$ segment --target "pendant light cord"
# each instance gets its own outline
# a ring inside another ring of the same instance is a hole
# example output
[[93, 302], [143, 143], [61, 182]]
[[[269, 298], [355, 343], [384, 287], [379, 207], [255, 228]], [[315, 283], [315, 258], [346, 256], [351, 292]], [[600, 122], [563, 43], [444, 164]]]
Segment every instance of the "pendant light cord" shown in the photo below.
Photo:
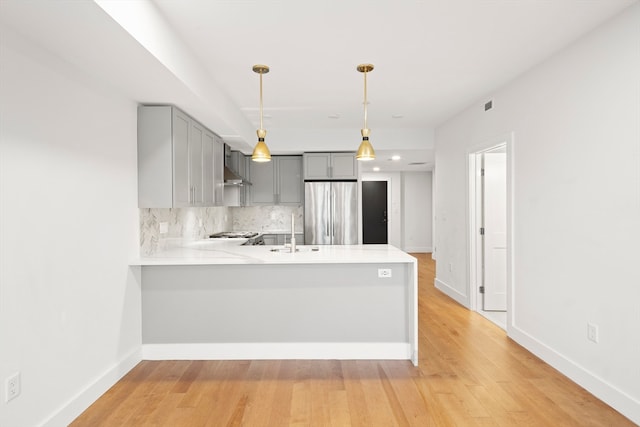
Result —
[[263, 129], [263, 85], [262, 81], [263, 73], [262, 71], [258, 74], [260, 74], [260, 129]]
[[366, 71], [362, 74], [364, 74], [364, 129], [367, 129], [367, 71]]

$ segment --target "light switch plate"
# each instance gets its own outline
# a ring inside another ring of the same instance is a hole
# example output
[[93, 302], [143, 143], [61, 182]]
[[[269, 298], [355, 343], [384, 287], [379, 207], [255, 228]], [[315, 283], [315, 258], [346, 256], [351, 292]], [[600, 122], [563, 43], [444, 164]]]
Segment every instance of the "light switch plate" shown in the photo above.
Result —
[[5, 384], [5, 397], [6, 403], [16, 398], [20, 395], [21, 389], [20, 373], [16, 372], [6, 379]]
[[588, 323], [587, 326], [587, 339], [595, 343], [598, 343], [599, 339], [599, 335], [598, 326], [590, 323]]

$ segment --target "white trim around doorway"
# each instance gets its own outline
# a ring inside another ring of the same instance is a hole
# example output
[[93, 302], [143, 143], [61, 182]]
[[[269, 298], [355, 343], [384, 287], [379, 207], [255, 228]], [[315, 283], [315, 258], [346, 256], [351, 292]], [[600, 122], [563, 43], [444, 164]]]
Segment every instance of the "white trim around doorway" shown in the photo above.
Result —
[[[474, 146], [467, 151], [467, 221], [468, 225], [467, 236], [468, 249], [467, 270], [468, 277], [467, 290], [469, 297], [469, 308], [477, 312], [507, 331], [508, 334], [513, 321], [513, 298], [514, 292], [513, 269], [513, 199], [514, 194], [513, 171], [514, 133], [509, 133], [488, 139]], [[505, 146], [507, 155], [507, 308], [506, 315], [498, 313], [484, 312], [480, 305], [480, 296], [479, 287], [481, 271], [477, 261], [477, 255], [479, 248], [478, 232], [479, 228], [477, 217], [478, 212], [476, 196], [476, 186], [478, 185], [476, 155], [483, 152], [490, 151], [500, 146]]]

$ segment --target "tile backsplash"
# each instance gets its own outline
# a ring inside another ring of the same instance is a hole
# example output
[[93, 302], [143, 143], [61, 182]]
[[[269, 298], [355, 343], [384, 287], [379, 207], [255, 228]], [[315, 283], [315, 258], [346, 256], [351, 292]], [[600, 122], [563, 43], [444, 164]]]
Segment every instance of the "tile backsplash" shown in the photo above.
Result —
[[290, 233], [291, 229], [291, 217], [294, 213], [296, 233], [303, 233], [303, 207], [281, 206], [251, 206], [249, 207], [231, 207], [232, 231], [256, 231], [266, 233]]
[[[230, 212], [228, 207], [209, 207], [205, 208], [178, 208], [172, 209], [150, 208], [140, 209], [140, 255], [149, 255], [166, 248], [170, 242], [178, 240], [196, 240], [217, 232], [229, 230], [232, 226]], [[161, 230], [161, 224], [166, 223], [166, 230]]]
[[140, 209], [140, 255], [144, 256], [151, 255], [166, 248], [174, 242], [178, 241], [202, 239], [211, 234], [224, 231], [257, 231], [267, 233], [289, 233], [291, 226], [291, 215], [295, 214], [296, 232], [303, 233], [303, 208], [286, 206], [252, 206], [250, 207], [220, 207], [163, 209], [157, 208], [148, 208]]

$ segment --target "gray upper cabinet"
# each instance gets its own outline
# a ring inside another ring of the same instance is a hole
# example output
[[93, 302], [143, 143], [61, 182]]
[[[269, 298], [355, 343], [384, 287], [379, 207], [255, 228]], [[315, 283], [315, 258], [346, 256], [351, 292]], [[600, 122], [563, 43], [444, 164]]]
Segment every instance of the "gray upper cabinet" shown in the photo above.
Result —
[[189, 160], [188, 164], [189, 172], [189, 188], [191, 193], [188, 206], [202, 206], [204, 201], [203, 180], [203, 152], [202, 152], [204, 136], [204, 128], [195, 121], [190, 121], [189, 149]]
[[302, 175], [302, 160], [301, 156], [277, 156], [277, 166], [278, 170], [276, 175], [277, 193], [277, 203], [284, 205], [302, 205], [303, 199], [304, 185]]
[[202, 152], [203, 176], [203, 206], [221, 206], [224, 202], [224, 175], [223, 164], [224, 144], [222, 140], [216, 135], [205, 129], [204, 135]]
[[356, 180], [358, 177], [357, 163], [354, 152], [337, 152], [335, 153], [304, 153], [304, 180]]
[[214, 137], [213, 161], [214, 167], [214, 206], [220, 206], [224, 205], [224, 141], [216, 135], [213, 135]]
[[203, 206], [211, 206], [215, 205], [215, 199], [214, 176], [215, 172], [214, 155], [215, 138], [213, 134], [209, 132], [205, 132], [203, 136], [202, 155], [202, 165], [203, 187]]
[[139, 106], [138, 111], [138, 187], [139, 208], [166, 208], [221, 205], [223, 196], [222, 143], [217, 136], [176, 107], [168, 106]]
[[275, 156], [272, 156], [272, 160], [269, 162], [254, 162], [250, 164], [249, 177], [252, 184], [249, 190], [249, 205], [272, 205], [276, 204], [275, 171]]
[[[139, 178], [139, 201], [150, 194], [146, 194], [148, 189], [152, 197], [148, 203], [140, 203], [140, 207], [174, 207], [187, 206], [191, 203], [192, 191], [190, 180], [189, 167], [190, 151], [189, 136], [190, 118], [177, 109], [158, 108], [139, 110], [138, 150], [139, 174], [149, 175], [145, 181], [148, 185], [140, 188], [141, 180]], [[140, 151], [142, 145], [151, 150], [162, 151], [163, 158], [168, 162], [162, 165], [162, 169], [146, 168], [145, 160]], [[154, 182], [155, 178], [161, 180]]]
[[249, 179], [252, 184], [248, 189], [249, 197], [248, 204], [253, 205], [301, 205], [303, 201], [302, 156], [272, 156], [272, 161], [262, 163], [254, 162], [249, 162]]

